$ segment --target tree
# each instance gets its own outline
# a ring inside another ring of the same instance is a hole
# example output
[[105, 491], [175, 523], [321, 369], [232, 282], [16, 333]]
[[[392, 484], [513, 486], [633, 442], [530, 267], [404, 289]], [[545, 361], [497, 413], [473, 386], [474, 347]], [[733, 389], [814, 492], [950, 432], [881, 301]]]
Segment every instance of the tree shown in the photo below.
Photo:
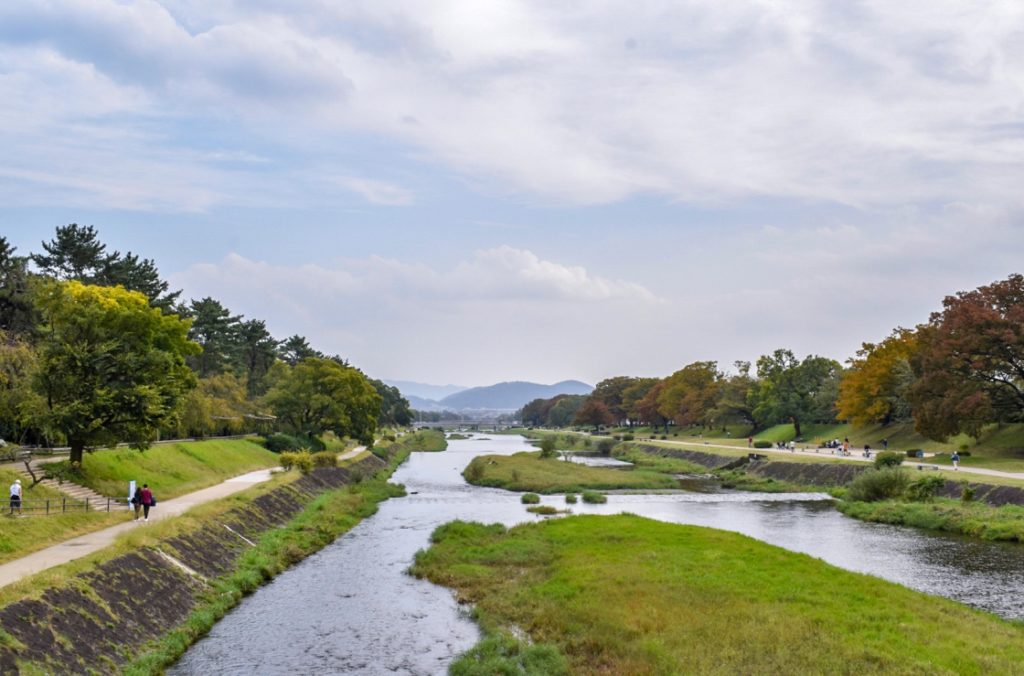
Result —
[[588, 397], [576, 414], [573, 421], [577, 425], [593, 425], [597, 432], [602, 425], [608, 426], [615, 423], [615, 417], [603, 402]]
[[203, 378], [231, 369], [237, 357], [238, 335], [241, 317], [232, 315], [220, 302], [210, 297], [198, 301], [192, 300], [187, 312], [192, 321], [190, 337], [202, 347], [202, 352], [190, 360], [190, 366]]
[[266, 395], [265, 400], [284, 425], [292, 432], [309, 437], [319, 436], [329, 429], [340, 437], [345, 436], [358, 439], [363, 444], [372, 445], [382, 399], [366, 377], [355, 368], [344, 366], [328, 359], [311, 357], [303, 360], [289, 370]]
[[929, 323], [918, 329], [918, 348], [910, 361], [918, 380], [909, 388], [908, 397], [914, 409], [915, 425], [918, 431], [932, 439], [944, 439], [963, 431], [977, 437], [987, 422], [1016, 422], [1024, 420], [1024, 275], [1014, 274], [1004, 280], [944, 298], [942, 312], [932, 313]]
[[381, 398], [381, 404], [378, 419], [378, 425], [382, 427], [387, 426], [396, 426], [403, 427], [409, 425], [412, 419], [412, 413], [408, 402], [397, 387], [387, 385], [380, 380], [372, 379], [371, 383]]
[[264, 394], [266, 390], [265, 380], [267, 375], [277, 359], [277, 353], [278, 343], [267, 330], [265, 322], [261, 320], [248, 320], [237, 325], [234, 332], [237, 343], [235, 351], [244, 371], [247, 392], [250, 398]]
[[828, 422], [834, 420], [834, 406], [837, 396], [841, 367], [837, 361], [812, 355], [799, 362], [790, 350], [780, 349], [771, 354], [760, 357], [757, 362], [759, 382], [756, 394], [755, 418], [762, 424], [771, 424], [781, 422], [792, 422], [797, 436], [801, 436], [801, 425], [805, 422]]
[[587, 395], [564, 395], [550, 407], [547, 417], [547, 424], [553, 427], [565, 427], [570, 426], [575, 418], [576, 414], [586, 400]]
[[311, 347], [305, 337], [298, 335], [293, 335], [280, 343], [279, 348], [279, 355], [281, 359], [291, 366], [294, 366], [304, 359], [312, 357], [322, 358], [324, 355]]
[[47, 400], [43, 421], [45, 427], [62, 433], [71, 449], [70, 461], [81, 462], [85, 450], [125, 440], [138, 449], [146, 448], [161, 427], [173, 423], [180, 400], [195, 384], [194, 376], [185, 363], [185, 356], [198, 352], [198, 345], [188, 340], [188, 322], [152, 307], [145, 295], [115, 287], [101, 287], [74, 282], [52, 282], [42, 287], [37, 300], [44, 323], [35, 388]]
[[626, 413], [628, 424], [632, 427], [638, 420], [645, 419], [644, 415], [640, 412], [640, 404], [655, 385], [659, 382], [658, 378], [649, 377], [647, 378], [634, 378], [632, 382], [622, 391], [622, 406]]
[[716, 422], [724, 426], [729, 423], [753, 425], [754, 421], [752, 399], [757, 384], [755, 380], [750, 374], [751, 364], [747, 361], [735, 361], [734, 366], [737, 373], [724, 377], [721, 382], [720, 391], [712, 416]]
[[0, 438], [22, 443], [39, 430], [33, 423], [38, 417], [44, 402], [33, 389], [32, 384], [38, 361], [36, 352], [24, 339], [7, 334], [0, 329]]
[[120, 285], [129, 290], [141, 292], [149, 298], [151, 304], [167, 312], [172, 311], [181, 291], [169, 292], [169, 283], [161, 279], [153, 259], [141, 259], [130, 251], [121, 256], [120, 252], [116, 252], [105, 259], [102, 269], [96, 277], [96, 283], [108, 286]]
[[75, 280], [88, 284], [95, 283], [108, 263], [105, 245], [100, 242], [98, 232], [91, 226], [80, 226], [73, 223], [56, 228], [56, 237], [49, 242], [42, 242], [44, 254], [32, 254], [31, 259], [42, 273], [63, 281]]
[[624, 391], [637, 379], [629, 376], [618, 376], [603, 380], [597, 384], [590, 396], [603, 403], [615, 418], [617, 422], [625, 421], [628, 417], [623, 401]]
[[27, 258], [15, 255], [16, 250], [5, 237], [0, 236], [0, 331], [8, 332], [12, 336], [27, 335], [33, 332], [38, 320], [30, 290], [30, 278], [27, 268]]
[[708, 426], [713, 419], [714, 408], [718, 397], [722, 375], [718, 370], [716, 361], [704, 361], [690, 364], [670, 376], [662, 389], [658, 399], [659, 412], [666, 418], [675, 421], [678, 426], [687, 426], [697, 424]]
[[914, 378], [910, 363], [910, 359], [916, 350], [917, 340], [915, 331], [901, 328], [878, 344], [864, 343], [855, 358], [851, 359], [841, 381], [837, 406], [839, 418], [860, 425], [875, 423], [889, 424], [895, 420], [910, 418], [911, 408], [906, 396]]
[[653, 428], [664, 426], [667, 435], [669, 423], [669, 419], [662, 415], [660, 411], [659, 402], [660, 396], [667, 384], [667, 380], [659, 380], [654, 383], [643, 397], [635, 406], [635, 413], [636, 417], [641, 423], [645, 422]]

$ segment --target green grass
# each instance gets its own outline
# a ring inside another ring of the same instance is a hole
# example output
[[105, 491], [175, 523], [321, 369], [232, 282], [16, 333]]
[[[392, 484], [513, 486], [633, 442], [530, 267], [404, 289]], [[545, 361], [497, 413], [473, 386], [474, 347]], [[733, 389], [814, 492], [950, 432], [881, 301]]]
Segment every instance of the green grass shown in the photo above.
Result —
[[867, 521], [908, 526], [962, 534], [989, 540], [1011, 541], [1024, 543], [1024, 507], [1010, 505], [995, 507], [980, 503], [965, 503], [955, 500], [938, 498], [931, 502], [911, 502], [892, 500], [867, 503], [842, 501], [837, 505], [840, 511], [851, 517]]
[[424, 429], [398, 437], [395, 441], [385, 440], [379, 441], [374, 448], [381, 449], [396, 447], [416, 452], [440, 452], [447, 449], [447, 441], [444, 432], [438, 430]]
[[274, 467], [279, 464], [279, 455], [266, 450], [252, 439], [232, 439], [228, 440], [212, 440], [155, 445], [145, 451], [122, 448], [98, 451], [85, 456], [83, 462], [84, 484], [103, 495], [126, 496], [130, 479], [140, 483], [148, 483], [159, 499], [168, 499], [214, 485], [234, 476], [258, 469]]
[[[841, 570], [814, 558], [775, 547], [735, 533], [664, 523], [629, 515], [567, 517], [512, 528], [453, 522], [434, 531], [431, 549], [418, 553], [411, 573], [455, 589], [460, 600], [472, 602], [487, 639], [505, 641], [518, 629], [528, 635], [521, 642], [561, 654], [573, 674], [775, 673], [780, 674], [964, 674], [1019, 673], [1024, 660], [1024, 627], [945, 599], [929, 596], [871, 576]], [[483, 643], [456, 663], [461, 673], [540, 673], [544, 671], [488, 671], [477, 658]]]
[[[15, 559], [73, 537], [97, 530], [127, 519], [127, 512], [112, 513], [98, 512], [72, 512], [61, 514], [9, 517], [9, 503], [5, 500], [0, 511], [0, 564]], [[55, 509], [64, 495], [56, 490], [40, 484], [30, 488], [31, 480], [7, 469], [0, 469], [0, 484], [6, 489], [15, 479], [22, 478], [24, 501], [53, 500]]]
[[475, 485], [504, 488], [509, 490], [548, 493], [580, 492], [586, 489], [665, 489], [678, 488], [678, 483], [672, 476], [647, 470], [624, 470], [595, 467], [554, 459], [541, 459], [537, 452], [521, 452], [510, 456], [494, 455], [485, 455], [474, 458], [462, 473], [467, 481]]

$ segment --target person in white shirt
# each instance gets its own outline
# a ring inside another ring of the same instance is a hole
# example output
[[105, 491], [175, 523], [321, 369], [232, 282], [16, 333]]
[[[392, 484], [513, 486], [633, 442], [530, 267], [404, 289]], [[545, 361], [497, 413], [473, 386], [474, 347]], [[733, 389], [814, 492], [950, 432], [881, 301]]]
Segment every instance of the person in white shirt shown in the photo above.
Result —
[[14, 483], [10, 487], [10, 514], [13, 515], [16, 509], [19, 515], [21, 515], [22, 489], [20, 479], [16, 479]]

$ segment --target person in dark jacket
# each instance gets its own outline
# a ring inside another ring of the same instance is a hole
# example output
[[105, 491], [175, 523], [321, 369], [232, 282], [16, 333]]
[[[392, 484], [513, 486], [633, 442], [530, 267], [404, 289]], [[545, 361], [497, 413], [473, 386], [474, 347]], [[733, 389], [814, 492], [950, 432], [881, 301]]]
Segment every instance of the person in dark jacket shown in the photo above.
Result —
[[150, 509], [154, 503], [152, 491], [149, 489], [148, 484], [143, 484], [140, 496], [144, 514], [144, 521], [148, 522], [148, 518]]
[[140, 517], [140, 513], [142, 509], [142, 488], [137, 486], [135, 492], [131, 499], [131, 503], [134, 509], [134, 520], [138, 521]]

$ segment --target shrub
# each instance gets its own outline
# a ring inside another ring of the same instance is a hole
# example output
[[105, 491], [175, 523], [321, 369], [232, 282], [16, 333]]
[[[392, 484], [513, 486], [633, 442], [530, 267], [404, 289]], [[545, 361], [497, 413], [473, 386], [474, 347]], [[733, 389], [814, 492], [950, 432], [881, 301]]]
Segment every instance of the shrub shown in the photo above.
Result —
[[540, 457], [543, 459], [548, 459], [556, 457], [556, 440], [553, 436], [548, 436], [543, 438], [540, 444]]
[[297, 452], [285, 452], [280, 454], [279, 460], [282, 467], [287, 471], [295, 468], [304, 474], [308, 474], [313, 468], [313, 456], [307, 451], [301, 451]]
[[753, 442], [753, 447], [755, 448], [762, 449], [771, 448], [773, 444], [769, 441], [762, 440], [758, 440]]
[[336, 453], [328, 451], [323, 451], [313, 454], [311, 458], [314, 466], [318, 468], [324, 468], [337, 467], [338, 460]]
[[466, 471], [467, 478], [472, 482], [479, 482], [483, 477], [485, 472], [484, 463], [475, 458], [469, 465]]
[[264, 447], [273, 452], [280, 453], [288, 451], [296, 451], [301, 450], [307, 447], [302, 440], [297, 437], [280, 433], [268, 435], [264, 441]]
[[603, 504], [607, 502], [607, 497], [603, 494], [593, 491], [582, 491], [581, 497], [584, 503], [595, 504]]
[[535, 514], [546, 515], [553, 515], [558, 513], [558, 511], [555, 507], [548, 505], [535, 505], [527, 507], [527, 511]]
[[622, 437], [622, 441], [633, 441], [634, 439], [634, 435], [632, 434], [623, 434]]
[[928, 502], [932, 500], [936, 494], [944, 485], [945, 481], [942, 477], [936, 476], [925, 476], [915, 481], [908, 486], [907, 491], [907, 497], [912, 500], [924, 502]]
[[521, 504], [540, 504], [540, 496], [535, 493], [524, 493], [521, 497]]
[[81, 464], [77, 462], [72, 463], [68, 459], [55, 462], [42, 464], [44, 478], [58, 481], [58, 484], [62, 484], [66, 481], [74, 483], [82, 483], [84, 476]]
[[962, 487], [961, 494], [961, 501], [965, 503], [973, 502], [975, 498], [975, 489], [965, 482]]
[[385, 440], [393, 443], [397, 441], [397, 438], [395, 434], [388, 434], [384, 436]]
[[905, 451], [907, 457], [915, 458], [918, 457], [918, 454], [923, 452], [922, 449], [909, 449]]
[[899, 453], [894, 451], [892, 452], [882, 452], [877, 455], [874, 461], [874, 467], [877, 469], [881, 469], [899, 467], [905, 458]]
[[568, 504], [576, 504], [577, 502], [577, 498], [575, 494], [570, 493], [565, 495], [565, 502]]
[[615, 441], [608, 439], [603, 439], [597, 443], [597, 452], [601, 455], [606, 456], [610, 456], [613, 449], [615, 445]]
[[906, 489], [909, 481], [907, 475], [902, 469], [896, 468], [877, 469], [869, 470], [860, 474], [849, 484], [846, 495], [847, 499], [854, 501], [870, 502], [901, 497]]

